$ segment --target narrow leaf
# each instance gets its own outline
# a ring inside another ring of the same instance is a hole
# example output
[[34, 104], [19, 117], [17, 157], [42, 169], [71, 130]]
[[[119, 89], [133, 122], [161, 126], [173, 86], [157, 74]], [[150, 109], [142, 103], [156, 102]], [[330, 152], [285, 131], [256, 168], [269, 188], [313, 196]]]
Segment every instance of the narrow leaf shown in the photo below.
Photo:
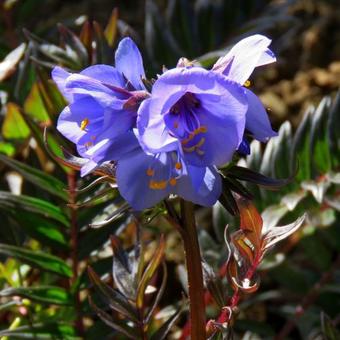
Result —
[[89, 298], [89, 302], [91, 306], [94, 310], [98, 316], [105, 324], [123, 334], [128, 338], [131, 339], [136, 339], [136, 331], [132, 328], [128, 326], [123, 322], [122, 321], [113, 319], [110, 315], [99, 308], [95, 305], [90, 296]]
[[0, 244], [0, 253], [10, 257], [16, 258], [35, 267], [36, 267], [64, 276], [68, 277], [72, 277], [72, 271], [70, 267], [61, 259], [55, 256], [50, 255], [39, 251], [35, 251], [15, 246], [3, 244]]
[[179, 310], [173, 315], [151, 336], [150, 340], [161, 340], [166, 339], [168, 334], [172, 327], [178, 319], [181, 314], [182, 310]]
[[165, 244], [164, 236], [162, 235], [160, 239], [160, 243], [145, 271], [140, 282], [139, 283], [137, 291], [136, 305], [139, 309], [143, 307], [144, 298], [145, 294], [145, 291], [150, 281], [161, 263], [164, 254]]
[[63, 199], [65, 201], [67, 201], [67, 194], [65, 191], [65, 186], [60, 180], [53, 176], [49, 175], [42, 171], [32, 167], [26, 164], [10, 158], [0, 154], [0, 160], [7, 165], [21, 174], [25, 179], [29, 181], [48, 192]]
[[14, 339], [29, 339], [50, 340], [54, 339], [63, 340], [81, 340], [81, 338], [75, 335], [74, 325], [69, 325], [65, 323], [38, 323], [36, 324], [22, 326], [12, 330], [9, 329], [0, 331], [0, 336], [6, 336], [10, 337]]
[[66, 226], [68, 226], [69, 222], [66, 216], [62, 212], [60, 208], [46, 201], [28, 196], [24, 195], [15, 195], [4, 191], [0, 191], [0, 209], [14, 212], [23, 210], [29, 212], [39, 214], [47, 218], [53, 219], [61, 223]]
[[30, 299], [35, 301], [52, 304], [63, 305], [73, 305], [73, 299], [69, 292], [59, 287], [47, 286], [40, 286], [38, 287], [24, 287], [8, 288], [0, 291], [0, 297], [18, 296]]
[[88, 274], [94, 286], [98, 291], [104, 299], [104, 302], [108, 304], [111, 308], [127, 317], [131, 320], [137, 321], [136, 312], [125, 296], [110, 287], [101, 281], [97, 274], [93, 270], [91, 267], [88, 267]]

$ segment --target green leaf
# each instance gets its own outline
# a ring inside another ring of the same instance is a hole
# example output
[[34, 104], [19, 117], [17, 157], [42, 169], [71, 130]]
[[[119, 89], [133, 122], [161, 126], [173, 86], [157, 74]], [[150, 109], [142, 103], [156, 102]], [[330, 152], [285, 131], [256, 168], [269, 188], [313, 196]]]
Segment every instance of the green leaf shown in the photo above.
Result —
[[73, 299], [67, 290], [63, 289], [59, 287], [47, 286], [40, 286], [38, 287], [24, 287], [8, 288], [0, 291], [0, 297], [18, 296], [30, 299], [39, 302], [61, 305], [73, 305]]
[[286, 120], [286, 122], [282, 124], [279, 130], [279, 135], [272, 140], [275, 141], [275, 147], [273, 151], [272, 175], [274, 177], [284, 178], [289, 177], [290, 173], [289, 162], [290, 164], [290, 154], [292, 142], [292, 130], [290, 122]]
[[3, 244], [0, 244], [0, 253], [10, 257], [13, 257], [31, 265], [60, 275], [68, 277], [72, 277], [72, 272], [71, 268], [67, 265], [65, 261], [55, 256], [50, 255], [46, 253], [37, 251], [30, 250], [22, 247], [15, 246]]
[[310, 152], [313, 156], [311, 160], [312, 171], [314, 176], [318, 176], [327, 172], [331, 169], [331, 157], [328, 143], [327, 134], [327, 123], [330, 109], [331, 101], [329, 97], [325, 97], [320, 103], [312, 118], [311, 132], [310, 143]]
[[51, 340], [81, 340], [81, 338], [76, 336], [75, 330], [73, 325], [69, 325], [65, 323], [45, 323], [47, 324], [40, 323], [35, 324], [22, 326], [12, 330], [9, 329], [0, 331], [0, 336], [7, 336], [13, 339], [28, 339]]
[[32, 119], [36, 119], [39, 122], [48, 122], [49, 120], [49, 116], [45, 108], [45, 106], [42, 100], [40, 93], [39, 87], [37, 83], [34, 83], [31, 89], [29, 94], [26, 99], [24, 103], [24, 110], [28, 116], [29, 115]]
[[162, 234], [159, 245], [145, 271], [140, 282], [139, 282], [137, 290], [136, 304], [137, 308], [141, 309], [143, 306], [145, 294], [146, 289], [150, 281], [154, 275], [161, 263], [163, 258], [165, 246], [165, 241], [163, 236]]
[[6, 106], [6, 115], [2, 127], [2, 134], [4, 138], [9, 139], [23, 139], [27, 138], [30, 134], [30, 130], [22, 116], [20, 111], [20, 107], [14, 103], [9, 102]]
[[65, 201], [67, 201], [68, 197], [67, 193], [65, 191], [65, 184], [55, 177], [35, 168], [32, 167], [26, 164], [10, 158], [0, 154], [0, 160], [7, 165], [21, 174], [25, 179], [29, 181], [48, 192], [63, 199]]
[[321, 320], [322, 332], [325, 337], [325, 340], [336, 340], [340, 338], [340, 333], [339, 331], [332, 322], [332, 321], [329, 316], [322, 312], [321, 315]]
[[69, 221], [65, 215], [62, 212], [60, 208], [46, 201], [28, 196], [24, 195], [15, 195], [4, 191], [0, 191], [0, 210], [2, 209], [6, 211], [17, 212], [23, 210], [29, 212], [35, 213], [54, 220], [58, 221], [64, 225], [69, 227]]
[[340, 152], [339, 154], [340, 146], [340, 92], [338, 92], [336, 98], [334, 99], [332, 107], [329, 114], [328, 126], [327, 127], [329, 143], [332, 154], [331, 160], [333, 167], [339, 166], [340, 162]]
[[13, 144], [1, 141], [0, 144], [0, 154], [4, 154], [8, 156], [13, 156], [15, 153], [15, 146]]
[[291, 150], [291, 159], [290, 168], [292, 172], [298, 167], [298, 172], [296, 176], [296, 181], [299, 182], [310, 179], [311, 177], [310, 161], [311, 157], [310, 148], [310, 139], [311, 117], [311, 113], [312, 109], [309, 109], [305, 114], [303, 118], [298, 127], [293, 139], [293, 144]]
[[42, 216], [28, 212], [22, 211], [21, 210], [20, 214], [13, 212], [9, 212], [8, 215], [12, 217], [17, 223], [19, 227], [25, 231], [29, 236], [37, 240], [43, 244], [51, 247], [57, 250], [69, 250], [68, 241], [65, 236], [60, 230], [60, 225], [51, 220], [49, 220]]

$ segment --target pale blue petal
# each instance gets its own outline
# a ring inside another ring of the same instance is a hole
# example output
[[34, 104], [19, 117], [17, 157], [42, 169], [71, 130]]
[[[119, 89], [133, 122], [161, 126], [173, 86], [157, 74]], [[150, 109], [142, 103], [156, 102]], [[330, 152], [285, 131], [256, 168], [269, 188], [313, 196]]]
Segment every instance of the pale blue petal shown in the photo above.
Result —
[[115, 65], [119, 72], [121, 72], [126, 78], [133, 86], [137, 90], [141, 90], [145, 88], [141, 80], [143, 78], [145, 78], [145, 74], [144, 70], [142, 57], [138, 48], [131, 38], [128, 37], [121, 40], [116, 51], [115, 58]]
[[58, 66], [57, 66], [53, 68], [51, 75], [53, 80], [56, 84], [57, 85], [59, 90], [68, 102], [72, 102], [73, 97], [69, 90], [65, 88], [67, 78], [72, 74], [66, 71], [62, 68]]
[[268, 138], [272, 137], [277, 136], [276, 132], [272, 130], [270, 122], [266, 111], [263, 105], [259, 99], [254, 93], [249, 90], [245, 89], [245, 91], [248, 101], [248, 110], [246, 114], [246, 129], [250, 131], [254, 138], [260, 141], [264, 142], [268, 140]]
[[276, 61], [275, 55], [268, 47], [272, 41], [265, 36], [257, 34], [243, 39], [235, 45], [233, 47], [225, 56], [219, 59], [213, 67], [212, 71], [221, 72], [230, 79], [237, 82], [242, 85], [248, 80], [255, 67], [271, 63]]

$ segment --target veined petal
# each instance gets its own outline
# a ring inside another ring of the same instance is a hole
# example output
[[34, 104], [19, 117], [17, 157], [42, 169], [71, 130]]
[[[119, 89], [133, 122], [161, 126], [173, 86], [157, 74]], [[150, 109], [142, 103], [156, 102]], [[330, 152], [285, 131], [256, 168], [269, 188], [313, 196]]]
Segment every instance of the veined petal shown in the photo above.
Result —
[[268, 140], [268, 138], [272, 137], [277, 136], [276, 132], [272, 130], [270, 122], [266, 111], [263, 105], [259, 99], [254, 93], [247, 89], [244, 90], [246, 94], [248, 102], [248, 109], [246, 113], [246, 129], [250, 131], [254, 138], [260, 141], [264, 142]]
[[239, 87], [229, 86], [223, 93], [222, 90], [218, 99], [215, 95], [205, 95], [201, 94], [196, 96], [202, 105], [196, 111], [196, 116], [200, 124], [197, 134], [191, 141], [182, 140], [181, 143], [184, 157], [188, 163], [197, 166], [222, 165], [230, 161], [232, 157], [242, 140], [245, 126], [245, 115], [247, 108], [247, 104], [244, 97], [238, 96]]
[[101, 130], [104, 120], [104, 110], [94, 99], [90, 97], [86, 97], [72, 103], [63, 110], [60, 115], [58, 119], [57, 127], [58, 131], [71, 141], [75, 143], [78, 143], [80, 139], [86, 135], [95, 135]]
[[[184, 199], [203, 206], [211, 206], [215, 204], [221, 193], [222, 187], [221, 177], [218, 173], [214, 167], [207, 167], [203, 168], [193, 167], [189, 167], [188, 172], [188, 176], [184, 176], [179, 179], [176, 188], [176, 193]], [[192, 177], [200, 178], [202, 175], [202, 179], [200, 185], [196, 187], [192, 185]], [[195, 174], [198, 173], [198, 176]]]
[[227, 54], [216, 62], [212, 69], [214, 71], [222, 73], [230, 79], [237, 82], [242, 85], [247, 81], [255, 67], [271, 63], [276, 61], [275, 55], [268, 47], [272, 41], [265, 36], [257, 34], [243, 39], [234, 46], [232, 48]]
[[140, 149], [132, 153], [127, 157], [123, 158], [118, 161], [116, 173], [117, 182], [119, 190], [124, 199], [136, 210], [142, 210], [146, 208], [150, 208], [170, 194], [169, 187], [168, 185], [163, 189], [151, 189], [149, 185], [150, 183], [150, 176], [146, 175], [151, 163], [152, 165], [155, 161], [154, 157], [146, 154]]
[[145, 88], [141, 80], [143, 78], [145, 78], [145, 74], [143, 65], [143, 61], [140, 52], [138, 48], [131, 38], [128, 37], [121, 40], [116, 51], [115, 56], [115, 66], [126, 78], [133, 86], [137, 90], [141, 90], [145, 89]]
[[97, 144], [86, 152], [86, 156], [99, 163], [107, 161], [116, 161], [134, 151], [141, 148], [132, 130], [126, 132], [121, 134], [114, 138], [110, 137], [108, 138], [103, 138], [102, 141]]
[[101, 64], [97, 64], [99, 65], [94, 65], [87, 68], [80, 72], [80, 74], [89, 77], [106, 84], [112, 85], [118, 87], [124, 88], [125, 84], [125, 81], [122, 75], [117, 69], [112, 66]]
[[83, 75], [81, 74], [73, 74], [68, 77], [65, 86], [66, 90], [73, 94], [75, 100], [81, 99], [85, 96], [90, 96], [97, 100], [102, 106], [112, 109], [121, 110], [125, 102], [125, 100], [117, 98], [115, 91], [114, 91], [99, 81]]
[[153, 99], [151, 98], [144, 101], [139, 108], [138, 113], [137, 122], [137, 126], [139, 134], [138, 138], [140, 143], [142, 147], [145, 151], [154, 153], [166, 151], [170, 151], [177, 150], [179, 147], [178, 140], [170, 135], [165, 125], [163, 116], [160, 115], [159, 112], [152, 110], [151, 103], [152, 105]]
[[57, 66], [55, 67], [54, 67], [51, 73], [52, 78], [58, 87], [59, 90], [66, 99], [70, 102], [72, 102], [72, 95], [68, 89], [66, 89], [66, 82], [67, 78], [72, 74], [66, 71], [62, 68], [58, 66]]

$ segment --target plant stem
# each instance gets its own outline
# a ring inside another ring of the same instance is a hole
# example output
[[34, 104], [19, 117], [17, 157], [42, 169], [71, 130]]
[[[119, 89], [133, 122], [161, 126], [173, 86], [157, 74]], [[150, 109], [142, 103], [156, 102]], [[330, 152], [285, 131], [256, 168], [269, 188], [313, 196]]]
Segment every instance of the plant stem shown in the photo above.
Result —
[[[68, 182], [69, 197], [68, 201], [70, 209], [70, 220], [71, 224], [70, 226], [71, 234], [71, 238], [70, 243], [71, 249], [72, 269], [73, 275], [70, 282], [71, 286], [77, 282], [78, 276], [78, 234], [77, 215], [77, 211], [75, 206], [76, 200], [76, 171], [70, 171], [67, 176]], [[75, 300], [76, 320], [75, 324], [77, 329], [80, 334], [83, 334], [84, 328], [83, 321], [81, 315], [81, 311], [80, 298], [78, 288], [75, 292]]]
[[206, 340], [205, 319], [205, 312], [204, 293], [203, 278], [200, 252], [194, 214], [194, 208], [193, 203], [181, 200], [182, 225], [183, 231], [181, 234], [183, 239], [186, 262], [188, 277], [188, 287], [189, 295], [190, 313], [191, 335], [192, 340]]

